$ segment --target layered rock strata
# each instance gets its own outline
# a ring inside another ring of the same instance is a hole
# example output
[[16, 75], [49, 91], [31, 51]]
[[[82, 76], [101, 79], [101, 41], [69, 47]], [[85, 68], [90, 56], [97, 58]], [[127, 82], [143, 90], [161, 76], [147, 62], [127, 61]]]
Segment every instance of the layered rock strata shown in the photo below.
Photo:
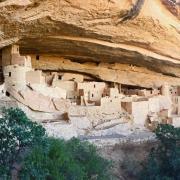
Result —
[[180, 77], [180, 34], [179, 9], [178, 1], [162, 0], [120, 0], [104, 0], [96, 1], [90, 0], [86, 1], [80, 0], [75, 1], [73, 0], [43, 0], [8, 0], [0, 2], [0, 48], [16, 42], [21, 46], [21, 52], [24, 54], [37, 54], [52, 53], [74, 61], [89, 62], [102, 62], [130, 64], [140, 67], [146, 68], [152, 71], [172, 77]]

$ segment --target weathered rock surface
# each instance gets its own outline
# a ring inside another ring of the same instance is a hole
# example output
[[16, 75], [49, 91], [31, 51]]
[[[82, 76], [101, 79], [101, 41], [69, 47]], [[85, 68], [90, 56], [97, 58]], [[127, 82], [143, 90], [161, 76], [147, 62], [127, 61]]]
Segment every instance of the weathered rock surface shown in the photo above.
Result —
[[[79, 73], [90, 76], [96, 80], [100, 80], [110, 82], [116, 82], [116, 83], [132, 85], [137, 86], [148, 88], [157, 88], [162, 86], [165, 82], [171, 85], [180, 85], [180, 78], [172, 76], [165, 75], [161, 73], [155, 72], [145, 67], [140, 67], [126, 64], [114, 63], [107, 63], [101, 62], [97, 64], [98, 63], [86, 62], [82, 63], [70, 61], [70, 60], [59, 57], [58, 56], [54, 57], [50, 55], [44, 55], [40, 56], [40, 61], [36, 61], [36, 57], [32, 55], [32, 63], [34, 68], [37, 69], [52, 71], [59, 71], [70, 72], [75, 73], [73, 72]], [[168, 66], [167, 71], [171, 71], [171, 67]], [[180, 75], [179, 69], [177, 67], [177, 73]]]
[[[80, 62], [113, 62], [126, 64], [130, 64], [148, 69], [154, 72], [163, 74], [172, 81], [179, 82], [180, 72], [180, 9], [177, 1], [163, 0], [100, 0], [96, 1], [92, 0], [60, 0], [6, 0], [0, 3], [0, 48], [16, 42], [21, 46], [21, 53], [28, 54], [42, 54], [47, 53], [56, 54], [65, 58]], [[133, 84], [140, 84], [141, 80], [137, 81], [139, 82]], [[90, 74], [94, 74], [93, 70]]]

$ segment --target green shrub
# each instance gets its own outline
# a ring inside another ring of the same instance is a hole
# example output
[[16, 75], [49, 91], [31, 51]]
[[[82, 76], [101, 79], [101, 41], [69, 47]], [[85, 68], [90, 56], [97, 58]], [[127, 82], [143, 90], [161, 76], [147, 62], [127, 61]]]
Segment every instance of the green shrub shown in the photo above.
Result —
[[40, 180], [46, 180], [44, 179], [53, 180], [96, 180], [94, 179], [103, 180], [110, 180], [110, 171], [111, 167], [109, 162], [98, 155], [95, 147], [86, 142], [82, 142], [76, 139], [74, 139], [67, 141], [56, 139], [46, 137], [45, 129], [40, 125], [34, 122], [30, 121], [27, 117], [24, 112], [19, 109], [3, 109], [3, 116], [0, 120], [0, 179], [6, 180], [10, 179], [13, 173], [12, 168], [13, 170], [15, 164], [21, 168], [15, 170], [20, 179], [25, 180], [31, 179]]
[[3, 116], [0, 120], [0, 173], [2, 177], [5, 174], [9, 174], [13, 164], [17, 159], [22, 151], [23, 151], [28, 148], [30, 148], [41, 142], [45, 136], [45, 129], [41, 126], [34, 122], [30, 121], [22, 110], [10, 108], [11, 109], [4, 109], [3, 112]]
[[180, 178], [180, 128], [174, 128], [173, 126], [169, 125], [159, 125], [157, 129], [156, 130], [156, 135], [160, 143], [156, 148], [152, 149], [151, 153], [150, 154], [146, 165], [145, 166], [143, 171], [141, 172], [140, 179], [147, 180], [179, 180]]
[[111, 167], [109, 162], [98, 155], [97, 155], [95, 147], [86, 142], [81, 142], [77, 139], [73, 139], [66, 142], [62, 140], [52, 139], [47, 139], [47, 145], [35, 148], [26, 159], [22, 171], [21, 169], [20, 177], [23, 179], [41, 179], [64, 180], [89, 180], [93, 179], [104, 180], [110, 180], [110, 171]]

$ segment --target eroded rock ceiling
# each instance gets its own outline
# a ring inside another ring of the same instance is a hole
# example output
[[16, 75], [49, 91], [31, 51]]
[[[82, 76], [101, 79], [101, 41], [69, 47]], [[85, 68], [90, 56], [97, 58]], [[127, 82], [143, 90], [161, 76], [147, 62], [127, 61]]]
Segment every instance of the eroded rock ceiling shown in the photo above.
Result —
[[22, 54], [46, 54], [51, 53], [69, 59], [80, 62], [104, 62], [129, 64], [146, 68], [152, 71], [176, 78], [180, 78], [180, 9], [179, 2], [174, 0], [97, 0], [90, 0], [12, 0], [7, 0], [0, 3], [0, 48], [15, 43], [20, 45]]

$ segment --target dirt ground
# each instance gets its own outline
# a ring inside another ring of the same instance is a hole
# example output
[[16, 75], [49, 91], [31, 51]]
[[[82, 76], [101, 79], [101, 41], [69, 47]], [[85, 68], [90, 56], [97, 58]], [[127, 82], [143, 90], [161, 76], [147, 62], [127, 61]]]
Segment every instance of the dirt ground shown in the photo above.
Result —
[[152, 148], [153, 147], [158, 143], [156, 142], [146, 142], [142, 143], [127, 143], [117, 144], [113, 146], [111, 146], [99, 147], [99, 153], [104, 157], [107, 159], [111, 160], [113, 163], [113, 167], [112, 171], [114, 176], [114, 179], [121, 180], [134, 180], [138, 179], [138, 175], [140, 171], [143, 167], [143, 164], [148, 156], [148, 155]]

